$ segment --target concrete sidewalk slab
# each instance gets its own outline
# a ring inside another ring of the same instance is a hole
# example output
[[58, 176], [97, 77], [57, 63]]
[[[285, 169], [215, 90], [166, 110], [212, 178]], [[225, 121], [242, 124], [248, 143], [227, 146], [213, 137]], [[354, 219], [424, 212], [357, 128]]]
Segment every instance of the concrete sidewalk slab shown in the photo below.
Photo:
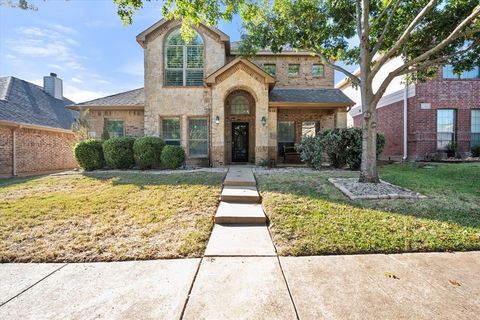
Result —
[[250, 203], [258, 203], [260, 199], [260, 196], [256, 188], [257, 187], [249, 187], [229, 186], [225, 186], [223, 189], [220, 197], [221, 201], [231, 202]]
[[245, 257], [222, 257], [218, 258], [204, 258], [191, 293], [184, 315], [184, 319], [295, 319], [296, 315], [276, 257], [249, 258]]
[[205, 252], [205, 256], [277, 256], [272, 242], [266, 225], [252, 225], [224, 224], [226, 225], [215, 224], [214, 228], [211, 235]]
[[40, 263], [5, 263], [0, 265], [0, 305], [19, 294], [45, 277], [66, 265], [63, 263], [54, 263], [50, 264]]
[[0, 319], [105, 319], [179, 319], [200, 260], [201, 259], [180, 259], [178, 260], [139, 261], [102, 263], [69, 264], [46, 279], [0, 308]]
[[[452, 259], [443, 260], [450, 253], [434, 254], [418, 254], [386, 255], [321, 256], [317, 257], [280, 257], [283, 270], [299, 315], [300, 319], [326, 318], [331, 319], [358, 319], [361, 314], [361, 319], [474, 319], [480, 312], [478, 296], [467, 296], [459, 292], [462, 288], [448, 281], [453, 280], [470, 288], [465, 291], [474, 292], [478, 291], [477, 280], [472, 280], [480, 271], [480, 261], [475, 254], [465, 259], [456, 253], [458, 260]], [[450, 268], [464, 270], [455, 274], [448, 272]], [[468, 279], [461, 276], [462, 272], [469, 273]], [[476, 267], [472, 260], [477, 260]], [[457, 279], [448, 279], [452, 276]]]
[[266, 224], [266, 217], [262, 208], [261, 204], [235, 203], [222, 201], [220, 203], [215, 216], [215, 223], [220, 224]]
[[224, 186], [256, 186], [256, 181], [251, 168], [247, 167], [237, 167], [232, 166], [229, 169], [224, 181]]

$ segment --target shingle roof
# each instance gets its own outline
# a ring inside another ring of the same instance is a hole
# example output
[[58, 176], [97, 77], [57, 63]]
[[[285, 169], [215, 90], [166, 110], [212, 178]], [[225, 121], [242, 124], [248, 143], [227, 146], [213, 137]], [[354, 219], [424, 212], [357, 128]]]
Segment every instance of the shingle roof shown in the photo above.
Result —
[[274, 88], [269, 94], [269, 101], [274, 102], [295, 102], [318, 103], [329, 103], [336, 104], [334, 103], [349, 104], [354, 104], [354, 102], [345, 95], [341, 90], [337, 89], [329, 89], [319, 88], [315, 89], [307, 88]]
[[65, 109], [65, 106], [74, 103], [70, 100], [63, 97], [63, 100], [57, 99], [44, 91], [42, 87], [14, 77], [0, 77], [0, 120], [21, 123], [45, 126], [57, 128], [70, 129], [71, 125], [78, 116], [77, 112]]
[[74, 105], [76, 106], [143, 106], [145, 102], [144, 88], [140, 88], [132, 90], [112, 95], [84, 102]]
[[[231, 52], [234, 54], [238, 54], [239, 52], [241, 41], [232, 41], [230, 44]], [[282, 53], [290, 53], [295, 52], [309, 54], [311, 53], [304, 51], [298, 51], [296, 50], [292, 47], [288, 45], [284, 45], [286, 46], [282, 46]], [[269, 48], [262, 48], [258, 50], [257, 54], [266, 53], [273, 53], [271, 49]]]

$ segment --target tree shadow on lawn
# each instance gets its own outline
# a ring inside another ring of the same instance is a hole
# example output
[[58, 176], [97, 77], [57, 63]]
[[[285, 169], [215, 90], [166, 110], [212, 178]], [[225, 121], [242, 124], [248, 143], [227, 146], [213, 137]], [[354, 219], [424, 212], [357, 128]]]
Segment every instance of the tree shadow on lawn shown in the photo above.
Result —
[[[257, 175], [258, 187], [261, 194], [265, 194], [271, 192], [305, 198], [306, 202], [318, 200], [331, 204], [341, 206], [348, 206], [359, 209], [368, 209], [389, 214], [407, 215], [422, 219], [441, 221], [466, 227], [480, 229], [480, 200], [474, 194], [462, 193], [455, 190], [435, 193], [423, 193], [429, 198], [425, 199], [393, 199], [371, 200], [351, 200], [326, 179], [331, 178], [349, 178], [358, 177], [358, 172], [344, 172], [309, 174], [287, 173], [280, 175]], [[425, 191], [412, 189], [407, 186], [402, 186], [418, 192]]]

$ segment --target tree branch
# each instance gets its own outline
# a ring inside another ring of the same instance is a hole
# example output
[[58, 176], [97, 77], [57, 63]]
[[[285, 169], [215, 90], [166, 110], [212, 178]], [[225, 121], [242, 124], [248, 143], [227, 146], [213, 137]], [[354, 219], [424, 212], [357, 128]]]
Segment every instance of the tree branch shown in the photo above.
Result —
[[354, 85], [359, 85], [360, 83], [360, 79], [356, 76], [342, 67], [337, 65], [336, 65], [328, 60], [320, 51], [316, 50], [315, 50], [317, 55], [319, 56], [323, 63], [327, 65], [331, 68], [337, 71], [341, 72], [351, 79], [352, 83], [356, 84]]
[[423, 18], [436, 4], [437, 0], [430, 0], [428, 4], [422, 9], [412, 21], [404, 32], [390, 50], [379, 59], [374, 67], [370, 76], [373, 78], [386, 61], [388, 61], [408, 39], [410, 37], [411, 33], [416, 26]]
[[[397, 0], [393, 9], [392, 10], [390, 15], [385, 25], [380, 37], [377, 42], [370, 55], [373, 57], [378, 51], [382, 45], [383, 45], [385, 36], [392, 22], [395, 15], [395, 13], [399, 6], [401, 2], [401, 0]], [[392, 3], [391, 1], [389, 5]], [[381, 17], [377, 18], [380, 19], [380, 18]]]

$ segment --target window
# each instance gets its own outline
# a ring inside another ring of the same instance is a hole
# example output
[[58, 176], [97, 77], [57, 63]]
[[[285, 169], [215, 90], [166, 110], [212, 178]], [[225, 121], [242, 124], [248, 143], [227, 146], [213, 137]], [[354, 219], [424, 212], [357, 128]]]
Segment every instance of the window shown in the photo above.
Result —
[[108, 137], [109, 138], [116, 137], [120, 137], [124, 136], [124, 122], [123, 120], [113, 119], [105, 119], [104, 122], [104, 137], [107, 133]]
[[318, 132], [320, 127], [319, 125], [319, 121], [304, 121], [306, 122], [302, 122], [302, 137], [306, 136], [308, 137], [312, 137], [316, 136]]
[[188, 143], [189, 157], [194, 158], [204, 158], [208, 157], [208, 120], [205, 118], [193, 118], [189, 120], [188, 135]]
[[234, 97], [231, 101], [231, 114], [234, 115], [249, 115], [250, 113], [250, 109], [249, 102], [247, 98], [241, 95], [239, 95]]
[[300, 65], [298, 64], [289, 64], [288, 67], [288, 75], [291, 76], [298, 76], [299, 74], [300, 69]]
[[455, 110], [451, 109], [441, 109], [437, 111], [437, 150], [445, 150], [447, 145], [455, 140]]
[[165, 118], [161, 120], [161, 134], [162, 138], [168, 146], [169, 145], [180, 145], [180, 118]]
[[468, 71], [465, 71], [461, 73], [455, 73], [452, 65], [447, 65], [443, 67], [443, 78], [446, 79], [479, 79], [480, 77], [480, 69], [478, 66]]
[[204, 49], [202, 39], [197, 33], [190, 42], [187, 43], [182, 39], [180, 29], [175, 29], [167, 38], [165, 48], [165, 86], [203, 86]]
[[471, 110], [471, 146], [480, 146], [480, 109], [473, 109], [475, 110]]
[[324, 65], [322, 64], [313, 64], [312, 67], [312, 75], [315, 76], [324, 76]]
[[285, 149], [289, 148], [293, 148], [295, 143], [295, 122], [293, 121], [279, 121], [278, 124], [278, 131], [277, 135], [278, 139], [278, 152], [279, 156], [284, 156]]
[[275, 77], [276, 73], [276, 65], [274, 64], [264, 64], [264, 70], [273, 77]]

